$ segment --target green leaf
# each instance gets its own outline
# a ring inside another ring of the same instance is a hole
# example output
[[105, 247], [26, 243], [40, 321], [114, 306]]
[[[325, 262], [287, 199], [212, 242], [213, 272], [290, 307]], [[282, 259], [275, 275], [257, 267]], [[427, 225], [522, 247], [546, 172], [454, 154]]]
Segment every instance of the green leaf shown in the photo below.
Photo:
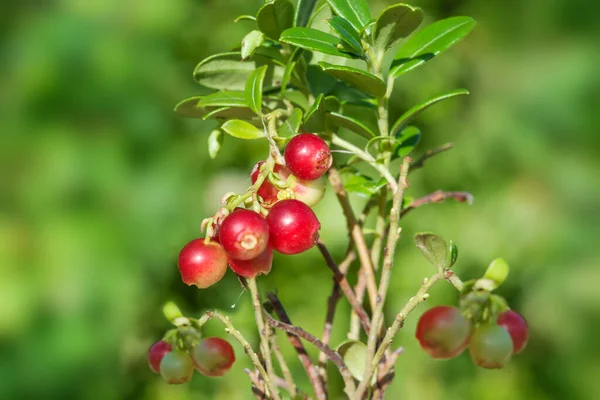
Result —
[[359, 54], [363, 51], [359, 35], [352, 25], [345, 19], [338, 16], [334, 16], [329, 20], [327, 22], [340, 36], [350, 47], [354, 51]]
[[448, 268], [449, 268], [453, 267], [457, 260], [458, 256], [458, 249], [456, 245], [451, 241], [450, 240], [449, 247], [449, 253]]
[[241, 57], [241, 52], [232, 52], [214, 55], [200, 62], [194, 72], [194, 77], [197, 82], [204, 86], [215, 89], [222, 90], [243, 90], [250, 74], [255, 70], [264, 65], [268, 67], [264, 83], [264, 90], [270, 90], [279, 87], [283, 77], [284, 67], [277, 64], [274, 60], [261, 55], [256, 54], [247, 61], [240, 61]]
[[356, 31], [360, 31], [365, 25], [371, 21], [371, 14], [366, 0], [326, 0], [335, 14], [344, 18], [349, 21]]
[[214, 129], [211, 133], [208, 138], [208, 150], [210, 158], [215, 159], [222, 145], [224, 137], [223, 131], [219, 129]]
[[267, 68], [267, 66], [262, 66], [251, 73], [246, 84], [245, 95], [246, 100], [250, 107], [256, 114], [261, 115], [262, 105], [262, 99], [263, 85]]
[[278, 129], [278, 135], [284, 137], [289, 137], [293, 136], [297, 134], [302, 122], [303, 115], [302, 110], [298, 108], [294, 108], [289, 116]]
[[343, 81], [363, 91], [371, 94], [377, 97], [383, 97], [386, 92], [386, 84], [379, 78], [367, 72], [351, 67], [333, 65], [325, 62], [318, 62], [319, 66], [326, 72]]
[[249, 107], [245, 97], [244, 92], [240, 91], [222, 91], [220, 92], [216, 92], [206, 96], [201, 97], [198, 102], [198, 106], [206, 106], [229, 107]]
[[405, 4], [396, 4], [389, 7], [382, 12], [376, 22], [375, 35], [375, 45], [381, 50], [385, 50], [394, 45], [399, 41], [409, 35], [419, 26], [423, 19], [423, 12], [419, 7], [415, 7]]
[[433, 265], [440, 269], [446, 269], [448, 265], [448, 245], [444, 239], [432, 233], [416, 233], [415, 238], [416, 246], [427, 259]]
[[254, 16], [250, 15], [240, 15], [233, 21], [236, 23], [240, 21], [245, 21], [243, 20], [252, 21], [256, 21], [256, 19]]
[[301, 92], [297, 90], [287, 90], [284, 94], [284, 98], [290, 101], [304, 110], [308, 110], [310, 108], [308, 100], [305, 95]]
[[190, 98], [183, 100], [175, 106], [174, 111], [177, 115], [184, 117], [193, 118], [201, 118], [205, 115], [207, 111], [204, 107], [198, 106], [198, 102], [204, 97], [200, 96], [195, 96]]
[[306, 123], [317, 110], [320, 106], [320, 105], [323, 100], [324, 96], [325, 95], [321, 94], [316, 97], [316, 98], [314, 102], [307, 111], [304, 117], [304, 123]]
[[488, 286], [489, 290], [492, 290], [498, 287], [504, 283], [509, 273], [509, 267], [506, 261], [502, 258], [497, 258], [492, 261], [488, 267], [485, 273], [483, 278], [493, 282], [493, 285]]
[[203, 116], [202, 119], [205, 120], [212, 118], [219, 119], [237, 118], [244, 119], [250, 119], [256, 116], [252, 110], [251, 110], [247, 106], [243, 107], [209, 107], [210, 111]]
[[458, 89], [451, 92], [438, 96], [427, 101], [423, 103], [417, 105], [413, 107], [400, 116], [398, 120], [394, 124], [391, 129], [391, 134], [393, 135], [402, 129], [410, 122], [421, 113], [433, 105], [446, 99], [447, 99], [462, 95], [467, 95], [469, 94], [468, 90], [464, 89]]
[[281, 33], [285, 30], [293, 26], [294, 16], [294, 6], [289, 0], [276, 0], [265, 5], [259, 9], [256, 19], [259, 30], [265, 34], [268, 37], [274, 40], [279, 40]]
[[336, 83], [336, 79], [332, 76], [324, 72], [319, 66], [315, 65], [309, 65], [306, 72], [306, 77], [308, 81], [309, 88], [312, 94], [316, 96], [320, 94], [328, 95], [333, 89]]
[[337, 350], [353, 377], [360, 381], [363, 379], [367, 356], [367, 347], [364, 343], [354, 340], [348, 340], [338, 346]]
[[294, 26], [299, 27], [305, 27], [314, 9], [317, 0], [298, 0], [296, 11], [294, 18]]
[[253, 30], [244, 37], [241, 44], [241, 56], [242, 60], [246, 60], [255, 53], [256, 49], [260, 47], [264, 42], [264, 37], [263, 33], [257, 30]]
[[337, 47], [340, 39], [334, 36], [315, 29], [302, 27], [296, 27], [285, 30], [280, 37], [280, 41], [286, 43], [302, 48], [306, 50], [315, 51], [335, 56], [353, 58], [351, 54], [340, 51]]
[[327, 119], [337, 126], [345, 128], [350, 130], [368, 139], [370, 139], [376, 135], [369, 127], [362, 123], [359, 119], [355, 119], [349, 116], [339, 113], [335, 112], [331, 112], [326, 115]]
[[363, 195], [369, 197], [378, 192], [383, 187], [387, 185], [387, 182], [384, 177], [376, 181], [369, 177], [364, 175], [354, 168], [349, 168], [343, 175], [343, 185], [347, 192]]
[[396, 140], [396, 144], [392, 152], [392, 159], [403, 158], [410, 154], [420, 141], [421, 137], [421, 133], [419, 129], [413, 126], [409, 126], [404, 129]]
[[286, 90], [292, 74], [296, 65], [296, 61], [290, 61], [286, 66], [284, 72], [283, 78], [281, 84], [281, 94], [283, 94]]
[[454, 17], [438, 21], [428, 26], [410, 38], [401, 48], [395, 57], [390, 72], [390, 76], [396, 77], [417, 67], [446, 50], [469, 34], [474, 28], [476, 24], [475, 20], [469, 17]]
[[256, 127], [248, 122], [234, 119], [226, 121], [221, 127], [225, 132], [237, 138], [244, 139], [256, 139], [260, 138], [265, 137], [265, 133], [263, 130]]

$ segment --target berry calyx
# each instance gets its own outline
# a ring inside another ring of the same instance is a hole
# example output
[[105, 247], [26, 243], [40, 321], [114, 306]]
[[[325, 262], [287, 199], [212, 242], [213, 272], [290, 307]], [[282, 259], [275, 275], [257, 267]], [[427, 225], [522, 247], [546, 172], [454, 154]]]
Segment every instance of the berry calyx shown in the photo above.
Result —
[[471, 329], [471, 323], [461, 314], [460, 310], [454, 307], [446, 306], [437, 306], [425, 312], [421, 317], [418, 322], [416, 333], [416, 337], [419, 341], [422, 348], [432, 357], [438, 359], [443, 359], [455, 357], [465, 349], [469, 340]]
[[331, 166], [333, 159], [329, 148], [325, 141], [318, 136], [310, 133], [303, 133], [292, 138], [285, 148], [284, 156], [287, 166], [292, 173], [300, 179], [309, 180], [314, 180], [324, 175]]
[[168, 343], [162, 340], [161, 340], [154, 343], [150, 348], [148, 352], [148, 362], [151, 369], [156, 373], [160, 373], [160, 364], [164, 356], [168, 353], [172, 351], [172, 346]]
[[[257, 194], [263, 199], [262, 205], [268, 208], [278, 201], [278, 194], [280, 190], [269, 180], [265, 178], [265, 180], [258, 189]], [[280, 164], [275, 164], [273, 171], [280, 176], [282, 180], [286, 180], [291, 173], [288, 168]], [[254, 184], [258, 178], [260, 172], [260, 168], [266, 161], [260, 161], [252, 168], [251, 177], [252, 184]]]
[[258, 256], [264, 251], [268, 243], [269, 237], [269, 229], [266, 221], [260, 214], [254, 211], [245, 209], [236, 209], [233, 213], [226, 217], [220, 227], [219, 240], [229, 257], [240, 260], [249, 260]]
[[510, 335], [502, 326], [496, 325], [485, 325], [477, 328], [472, 337], [469, 344], [469, 353], [474, 364], [487, 369], [496, 369], [503, 368], [510, 360], [513, 349], [513, 343]]
[[274, 250], [289, 255], [301, 253], [313, 247], [317, 242], [319, 238], [318, 232], [320, 228], [320, 224], [316, 216], [310, 207], [298, 200], [292, 199], [280, 201], [273, 206], [266, 219], [269, 227], [270, 235], [270, 242]]
[[224, 275], [227, 270], [227, 255], [221, 245], [215, 242], [205, 243], [205, 238], [192, 240], [180, 252], [178, 260], [178, 266], [184, 283], [188, 285], [195, 285], [199, 288], [207, 288], [218, 282]]
[[237, 274], [248, 279], [253, 278], [260, 274], [268, 274], [271, 270], [273, 258], [273, 250], [270, 243], [259, 256], [249, 260], [239, 260], [231, 258], [228, 258], [228, 262], [231, 269]]
[[211, 337], [203, 340], [192, 350], [192, 355], [196, 368], [204, 375], [212, 377], [221, 376], [228, 372], [235, 360], [235, 354], [233, 348], [227, 341], [217, 337]]
[[512, 310], [508, 310], [499, 315], [497, 320], [497, 324], [505, 328], [511, 337], [513, 344], [513, 354], [518, 354], [525, 348], [528, 338], [528, 326], [526, 321], [522, 315]]
[[174, 351], [166, 354], [163, 358], [160, 364], [160, 374], [167, 383], [172, 384], [181, 384], [190, 380], [192, 376], [194, 369], [192, 360], [190, 356], [184, 352], [180, 351]]

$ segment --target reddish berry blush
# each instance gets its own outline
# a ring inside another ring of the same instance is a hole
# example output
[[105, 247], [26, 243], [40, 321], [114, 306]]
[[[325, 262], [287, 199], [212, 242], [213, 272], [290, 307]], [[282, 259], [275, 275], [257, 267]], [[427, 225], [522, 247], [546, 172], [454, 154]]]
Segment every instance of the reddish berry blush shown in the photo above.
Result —
[[193, 350], [192, 355], [196, 367], [203, 375], [212, 377], [221, 376], [228, 372], [235, 360], [235, 354], [233, 348], [227, 341], [217, 337], [211, 337], [202, 340]]
[[324, 175], [331, 166], [332, 162], [332, 157], [331, 152], [325, 141], [318, 136], [310, 133], [304, 133], [293, 137], [287, 145], [284, 154], [286, 165], [292, 173], [300, 179], [309, 180], [314, 180]]
[[249, 260], [258, 256], [264, 251], [268, 243], [269, 237], [269, 228], [267, 223], [263, 217], [255, 211], [243, 209], [236, 209], [233, 213], [226, 217], [220, 227], [219, 240], [229, 257], [240, 260]]
[[471, 329], [471, 324], [461, 313], [458, 308], [447, 306], [437, 306], [425, 312], [418, 321], [416, 336], [419, 341], [422, 348], [432, 357], [438, 359], [443, 359], [455, 357], [465, 349], [469, 340]]
[[310, 207], [298, 200], [291, 199], [289, 200], [283, 200], [275, 204], [267, 216], [267, 222], [269, 226], [270, 234], [270, 242], [274, 250], [284, 254], [297, 254], [305, 251], [313, 247], [317, 242], [319, 238], [318, 232], [320, 228], [320, 224], [316, 216]]
[[228, 258], [228, 262], [231, 269], [237, 274], [246, 278], [253, 278], [260, 274], [268, 274], [271, 270], [273, 258], [273, 251], [270, 243], [259, 256], [249, 260], [237, 260], [232, 258]]
[[[279, 190], [266, 178], [256, 193], [263, 199], [263, 206], [268, 208], [278, 201], [278, 197], [277, 197]], [[274, 167], [273, 171], [279, 175], [281, 179], [285, 181], [291, 173], [288, 168], [277, 163]], [[258, 178], [260, 172], [260, 168], [264, 163], [266, 161], [260, 161], [254, 166], [252, 170], [251, 175], [252, 184], [254, 184]]]
[[164, 356], [168, 353], [172, 351], [172, 346], [168, 343], [162, 340], [160, 340], [151, 346], [148, 352], [148, 360], [150, 368], [156, 373], [160, 373], [160, 364]]
[[192, 240], [180, 252], [178, 260], [178, 266], [184, 283], [188, 285], [195, 285], [199, 288], [207, 288], [218, 282], [224, 275], [227, 270], [227, 255], [220, 244], [213, 242], [205, 243], [205, 238]]
[[504, 312], [498, 316], [497, 324], [505, 328], [511, 337], [513, 344], [513, 354], [519, 354], [525, 347], [528, 340], [528, 326], [526, 321], [523, 316], [516, 312], [509, 309], [508, 311]]

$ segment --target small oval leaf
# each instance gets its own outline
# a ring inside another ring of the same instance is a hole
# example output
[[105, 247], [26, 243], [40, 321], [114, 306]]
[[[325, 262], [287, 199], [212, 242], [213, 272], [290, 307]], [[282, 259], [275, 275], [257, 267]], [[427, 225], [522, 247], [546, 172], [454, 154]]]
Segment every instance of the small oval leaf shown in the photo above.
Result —
[[357, 53], [362, 53], [362, 47], [359, 35], [352, 25], [345, 19], [338, 16], [334, 16], [329, 20], [327, 22], [340, 36], [350, 47], [354, 51]]
[[510, 270], [508, 265], [506, 261], [502, 258], [497, 258], [492, 261], [488, 267], [485, 273], [483, 278], [494, 282], [492, 290], [502, 285], [508, 276]]
[[278, 130], [278, 135], [284, 137], [289, 137], [293, 136], [297, 134], [302, 122], [303, 115], [302, 110], [298, 108], [294, 108], [291, 113], [289, 117], [281, 125]]
[[461, 16], [444, 19], [436, 22], [428, 26], [410, 38], [401, 48], [395, 57], [390, 72], [391, 76], [396, 77], [417, 67], [446, 50], [469, 34], [474, 28], [476, 24], [475, 20], [470, 17], [459, 17]]
[[174, 111], [177, 115], [184, 117], [191, 118], [201, 118], [208, 112], [204, 107], [198, 106], [198, 102], [204, 97], [200, 96], [195, 96], [190, 98], [183, 100], [175, 106]]
[[417, 247], [430, 263], [440, 269], [446, 269], [448, 264], [448, 245], [444, 239], [432, 233], [417, 233], [414, 238]]
[[258, 139], [266, 136], [264, 131], [245, 121], [239, 120], [227, 120], [221, 127], [225, 132], [234, 137], [242, 139]]
[[206, 96], [201, 97], [197, 104], [200, 106], [230, 107], [248, 107], [245, 96], [244, 92], [240, 91], [222, 91], [220, 92], [216, 92]]
[[261, 115], [262, 103], [262, 99], [263, 85], [267, 69], [267, 66], [262, 66], [251, 73], [246, 84], [245, 95], [246, 100], [252, 110], [259, 115]]
[[244, 37], [241, 44], [241, 56], [242, 60], [246, 60], [255, 53], [256, 49], [260, 47], [264, 42], [264, 37], [263, 33], [257, 30], [253, 30]]
[[393, 46], [401, 40], [409, 35], [419, 26], [423, 19], [423, 12], [419, 7], [415, 7], [405, 4], [396, 4], [389, 7], [382, 12], [376, 22], [375, 35], [375, 45], [381, 50], [385, 50]]
[[282, 42], [287, 43], [306, 50], [315, 51], [335, 56], [351, 58], [355, 57], [351, 54], [340, 51], [337, 47], [340, 39], [334, 36], [315, 29], [302, 27], [296, 27], [285, 30], [281, 35], [279, 40]]
[[360, 32], [365, 25], [371, 21], [371, 14], [366, 0], [326, 0], [335, 14], [344, 18], [353, 26], [355, 30]]
[[294, 26], [299, 27], [304, 27], [306, 26], [311, 14], [312, 14], [317, 0], [298, 0], [296, 11], [294, 18]]
[[289, 0], [275, 0], [274, 2], [268, 3], [259, 9], [256, 19], [259, 30], [268, 37], [274, 40], [279, 40], [281, 33], [285, 30], [293, 26], [294, 14], [294, 6]]
[[364, 372], [367, 360], [367, 347], [364, 343], [354, 340], [348, 340], [339, 345], [337, 349], [338, 352], [354, 378], [360, 381], [364, 378]]
[[368, 126], [364, 124], [359, 120], [343, 114], [334, 112], [330, 112], [332, 113], [327, 113], [327, 117], [332, 123], [336, 125], [350, 130], [368, 139], [370, 139], [376, 135]]
[[415, 147], [417, 146], [421, 139], [421, 133], [418, 128], [413, 126], [409, 126], [403, 130], [399, 136], [396, 140], [396, 144], [392, 152], [392, 159], [403, 158], [410, 154]]
[[318, 62], [319, 66], [326, 72], [343, 81], [355, 87], [376, 97], [383, 97], [386, 92], [386, 84], [379, 78], [365, 71], [350, 67], [333, 65], [325, 62]]
[[208, 138], [208, 150], [210, 158], [215, 159], [222, 145], [224, 137], [223, 131], [219, 129], [214, 129], [211, 133]]

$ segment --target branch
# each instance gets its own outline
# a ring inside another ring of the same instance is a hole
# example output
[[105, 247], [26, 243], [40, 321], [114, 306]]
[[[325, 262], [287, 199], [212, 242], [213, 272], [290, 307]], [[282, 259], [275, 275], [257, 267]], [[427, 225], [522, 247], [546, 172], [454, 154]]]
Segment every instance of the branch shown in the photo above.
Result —
[[367, 360], [365, 370], [364, 378], [357, 391], [357, 399], [361, 399], [367, 388], [371, 379], [375, 367], [378, 363], [372, 364], [373, 358], [376, 348], [379, 328], [383, 320], [383, 309], [390, 282], [392, 269], [395, 253], [396, 245], [400, 237], [399, 229], [398, 229], [401, 207], [404, 193], [408, 186], [407, 178], [409, 167], [411, 161], [410, 157], [405, 157], [401, 166], [400, 174], [398, 184], [399, 190], [393, 194], [393, 204], [390, 213], [390, 225], [383, 263], [376, 307], [373, 313], [372, 324], [372, 329], [369, 335], [367, 349]]
[[255, 372], [245, 367], [244, 371], [249, 377], [252, 383], [252, 388], [251, 388], [253, 393], [258, 400], [265, 400], [268, 398], [267, 397], [263, 390], [261, 386], [265, 386], [261, 384], [264, 382], [262, 381], [261, 381]]
[[[316, 398], [320, 400], [325, 400], [327, 397], [324, 387], [324, 385], [320, 378], [318, 370], [312, 362], [304, 346], [297, 335], [288, 332], [288, 338], [291, 344], [295, 349], [312, 385]], [[277, 296], [273, 293], [266, 293], [267, 297], [273, 306], [275, 312], [280, 319], [291, 326], [292, 323]], [[270, 326], [269, 320], [273, 320], [271, 316], [265, 313], [265, 317]]]
[[404, 353], [404, 347], [400, 347], [391, 353], [385, 362], [382, 360], [380, 367], [379, 376], [376, 385], [376, 390], [374, 394], [374, 398], [382, 400], [384, 399], [385, 392], [389, 386], [393, 379], [395, 375], [394, 367], [397, 360], [400, 355]]
[[430, 194], [415, 200], [408, 205], [405, 209], [403, 209], [400, 216], [402, 217], [409, 212], [414, 209], [423, 205], [433, 203], [439, 203], [444, 201], [449, 198], [451, 198], [462, 203], [473, 204], [473, 196], [470, 192], [453, 191], [447, 192], [439, 190]]
[[368, 333], [370, 329], [370, 323], [369, 318], [361, 303], [359, 303], [353, 291], [344, 274], [340, 272], [340, 271], [324, 243], [319, 239], [317, 246], [325, 259], [328, 266], [332, 271], [334, 275], [334, 279], [338, 284], [346, 296], [354, 311], [359, 317], [366, 332]]
[[270, 315], [265, 315], [267, 323], [275, 328], [280, 329], [305, 340], [311, 343], [321, 351], [325, 353], [328, 357], [338, 368], [345, 384], [345, 391], [349, 398], [354, 397], [355, 388], [355, 384], [352, 376], [339, 353], [333, 350], [322, 342], [316, 337], [299, 327], [288, 324], [274, 319]]
[[[287, 390], [292, 398], [296, 398], [297, 394], [297, 389], [290, 371], [288, 366], [278, 345], [277, 340], [277, 335], [273, 333], [270, 337], [271, 346], [280, 366], [283, 375], [285, 380], [284, 381], [286, 390]], [[279, 387], [283, 385], [278, 384]]]
[[425, 152], [421, 158], [411, 164], [410, 169], [411, 172], [419, 168], [423, 167], [425, 161], [434, 156], [440, 153], [444, 152], [453, 148], [453, 143], [447, 143], [437, 148], [430, 149]]

